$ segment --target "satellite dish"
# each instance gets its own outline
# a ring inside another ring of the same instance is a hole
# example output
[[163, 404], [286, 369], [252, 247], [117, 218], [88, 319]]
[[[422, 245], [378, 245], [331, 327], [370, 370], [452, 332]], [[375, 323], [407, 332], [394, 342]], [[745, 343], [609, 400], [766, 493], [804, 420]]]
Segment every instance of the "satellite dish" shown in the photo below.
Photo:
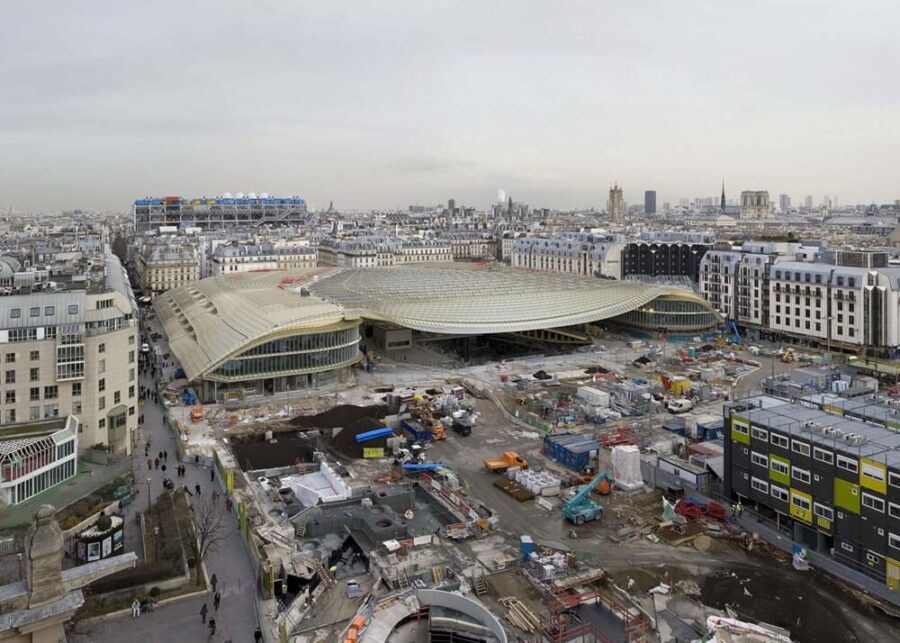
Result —
[[227, 192], [221, 197], [224, 198], [228, 199], [232, 198], [232, 197], [231, 193]]

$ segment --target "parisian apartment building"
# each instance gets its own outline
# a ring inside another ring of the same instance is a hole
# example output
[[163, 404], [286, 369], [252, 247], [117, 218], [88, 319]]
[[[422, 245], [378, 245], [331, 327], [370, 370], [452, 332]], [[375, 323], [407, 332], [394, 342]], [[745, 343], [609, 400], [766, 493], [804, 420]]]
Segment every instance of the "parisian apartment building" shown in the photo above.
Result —
[[50, 266], [51, 280], [17, 288], [17, 293], [0, 296], [0, 423], [4, 427], [71, 415], [78, 419], [78, 446], [81, 451], [95, 446], [119, 455], [131, 454], [133, 433], [138, 424], [138, 344], [135, 299], [126, 273], [118, 258], [105, 245], [101, 253], [66, 253], [79, 255], [77, 260], [68, 255], [65, 265]]

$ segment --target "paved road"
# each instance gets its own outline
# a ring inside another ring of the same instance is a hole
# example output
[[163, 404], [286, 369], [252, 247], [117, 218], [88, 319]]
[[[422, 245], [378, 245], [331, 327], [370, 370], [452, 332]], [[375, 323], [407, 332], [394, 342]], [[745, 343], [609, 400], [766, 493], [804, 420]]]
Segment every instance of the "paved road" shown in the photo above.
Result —
[[[212, 596], [208, 593], [201, 597], [181, 601], [163, 606], [134, 620], [129, 615], [108, 620], [89, 626], [79, 626], [77, 633], [69, 639], [75, 643], [102, 642], [150, 643], [227, 641], [251, 643], [257, 623], [255, 579], [249, 558], [237, 527], [236, 519], [229, 522], [230, 533], [219, 549], [208, 557], [207, 568], [209, 575], [216, 574], [222, 599], [219, 611], [215, 614], [218, 627], [216, 636], [210, 639], [205, 625], [201, 623], [200, 610], [203, 603], [208, 602], [208, 609], [212, 612]], [[161, 409], [150, 400], [143, 406], [144, 420], [142, 441], [152, 435], [152, 453], [168, 450], [169, 468], [166, 475], [193, 488], [195, 484], [200, 484], [204, 495], [212, 491], [209, 468], [188, 463], [186, 478], [175, 478], [176, 452], [174, 436], [163, 427]], [[163, 491], [161, 482], [164, 476], [161, 471], [148, 472], [142, 444], [135, 458], [135, 475], [141, 490], [136, 502], [138, 509], [142, 511], [146, 509], [146, 478], [151, 477], [151, 494], [154, 499]], [[152, 386], [152, 380], [142, 375], [141, 385]]]

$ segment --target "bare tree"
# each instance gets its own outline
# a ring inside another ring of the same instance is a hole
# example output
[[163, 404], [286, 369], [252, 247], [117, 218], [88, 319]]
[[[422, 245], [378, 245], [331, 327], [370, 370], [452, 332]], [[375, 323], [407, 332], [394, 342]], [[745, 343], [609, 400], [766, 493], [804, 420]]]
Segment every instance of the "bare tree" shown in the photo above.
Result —
[[217, 550], [221, 542], [225, 540], [230, 534], [230, 524], [220, 502], [214, 501], [212, 497], [208, 496], [202, 500], [198, 498], [192, 505], [194, 536], [187, 545], [193, 553], [196, 564], [196, 580], [199, 585], [201, 578], [201, 566], [207, 555]]

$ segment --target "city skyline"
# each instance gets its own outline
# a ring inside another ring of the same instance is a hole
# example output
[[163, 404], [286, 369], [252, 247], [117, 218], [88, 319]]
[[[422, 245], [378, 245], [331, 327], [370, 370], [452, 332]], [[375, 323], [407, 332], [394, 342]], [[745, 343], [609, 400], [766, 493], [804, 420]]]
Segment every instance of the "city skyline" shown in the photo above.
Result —
[[841, 194], [841, 204], [892, 203], [898, 198], [895, 162], [900, 142], [900, 90], [881, 80], [900, 48], [890, 32], [900, 10], [890, 2], [870, 2], [863, 16], [844, 3], [760, 3], [726, 8], [702, 2], [614, 7], [579, 2], [564, 12], [535, 2], [435, 3], [425, 11], [411, 2], [354, 5], [352, 14], [337, 7], [242, 3], [128, 7], [106, 1], [85, 9], [47, 2], [2, 8], [0, 16], [10, 28], [0, 73], [6, 96], [0, 107], [0, 206], [47, 211], [76, 208], [127, 211], [133, 199], [152, 194], [212, 195], [243, 190], [302, 196], [314, 207], [389, 208], [447, 200], [484, 208], [499, 190], [538, 207], [603, 209], [611, 184], [623, 185], [628, 204], [642, 203], [644, 190], [656, 190], [659, 206], [693, 194], [714, 196], [724, 174], [729, 201], [736, 202], [742, 190], [767, 190], [773, 199], [783, 192], [799, 205], [807, 195]]

